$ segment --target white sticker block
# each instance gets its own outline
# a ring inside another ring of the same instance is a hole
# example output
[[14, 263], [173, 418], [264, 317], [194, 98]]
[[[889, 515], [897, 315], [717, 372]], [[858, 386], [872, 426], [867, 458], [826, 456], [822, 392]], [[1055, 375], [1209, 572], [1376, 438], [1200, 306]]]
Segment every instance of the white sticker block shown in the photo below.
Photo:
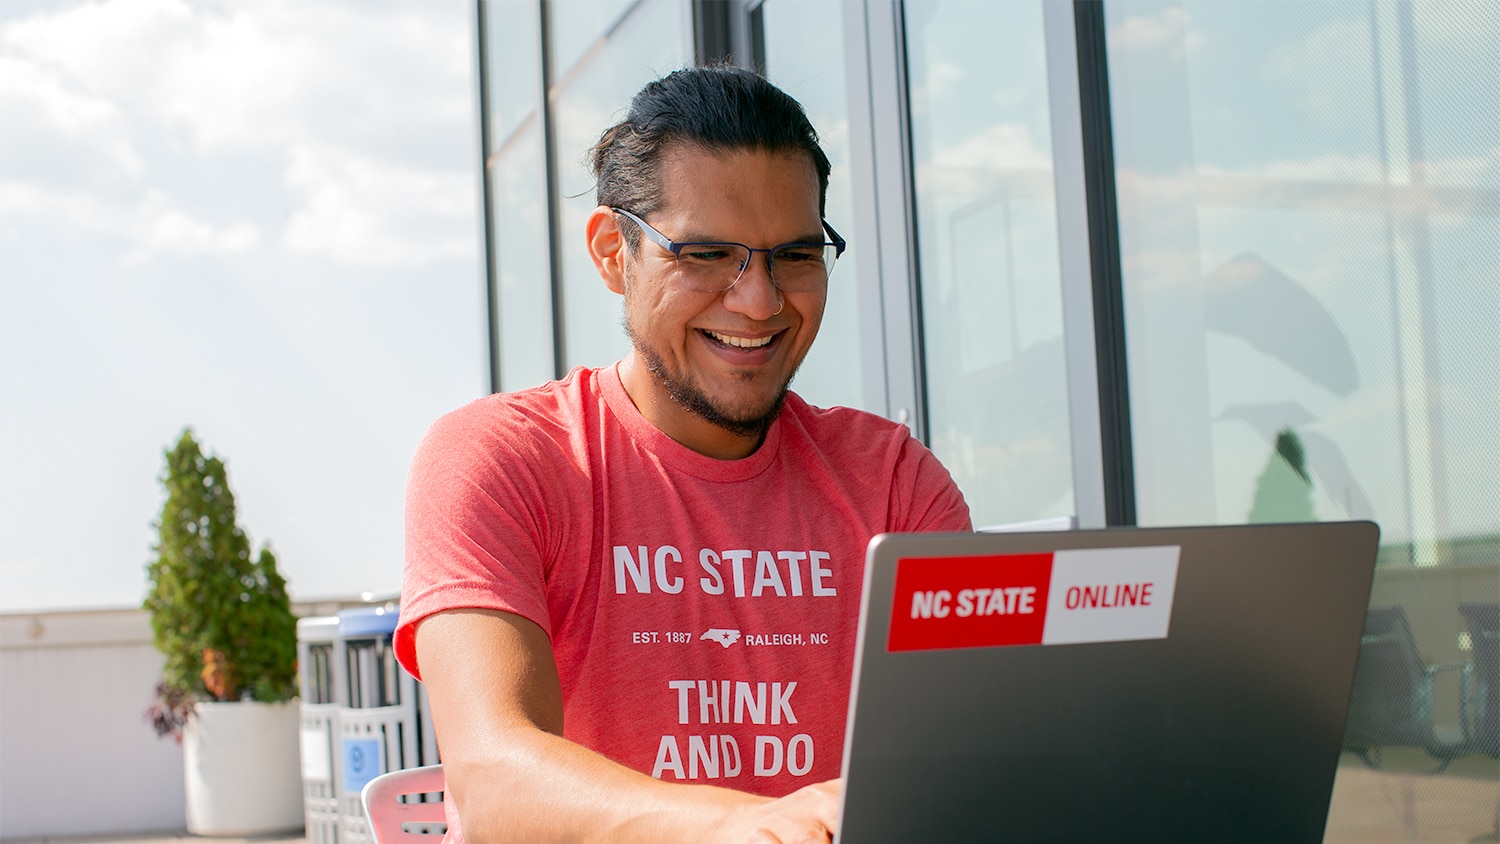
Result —
[[1055, 552], [1042, 643], [1046, 645], [1160, 639], [1167, 638], [1181, 546], [1151, 546], [1145, 547], [1059, 550]]
[[331, 744], [328, 730], [324, 727], [312, 727], [304, 726], [301, 730], [301, 754], [304, 779], [322, 782], [332, 782]]

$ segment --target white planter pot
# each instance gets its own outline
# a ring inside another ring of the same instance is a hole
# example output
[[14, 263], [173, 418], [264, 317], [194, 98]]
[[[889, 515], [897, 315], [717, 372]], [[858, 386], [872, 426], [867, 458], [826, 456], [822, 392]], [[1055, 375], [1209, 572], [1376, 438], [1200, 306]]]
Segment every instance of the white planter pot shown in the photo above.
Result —
[[273, 704], [250, 702], [199, 702], [183, 731], [187, 829], [190, 834], [212, 836], [249, 836], [294, 831], [304, 826], [299, 739], [299, 710], [296, 702]]

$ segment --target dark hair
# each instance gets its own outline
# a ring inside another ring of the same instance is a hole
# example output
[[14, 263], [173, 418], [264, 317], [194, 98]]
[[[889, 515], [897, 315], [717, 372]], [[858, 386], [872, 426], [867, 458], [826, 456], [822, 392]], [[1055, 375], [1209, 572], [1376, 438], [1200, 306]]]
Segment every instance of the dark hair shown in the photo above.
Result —
[[[713, 153], [747, 149], [775, 152], [807, 152], [819, 178], [819, 214], [824, 213], [830, 164], [800, 103], [751, 70], [730, 66], [681, 69], [646, 85], [633, 99], [625, 119], [605, 130], [587, 158], [596, 181], [596, 197], [599, 205], [624, 208], [644, 217], [661, 204], [660, 164], [663, 153], [675, 143], [693, 144]], [[640, 233], [633, 225], [624, 230], [627, 241], [634, 250]]]

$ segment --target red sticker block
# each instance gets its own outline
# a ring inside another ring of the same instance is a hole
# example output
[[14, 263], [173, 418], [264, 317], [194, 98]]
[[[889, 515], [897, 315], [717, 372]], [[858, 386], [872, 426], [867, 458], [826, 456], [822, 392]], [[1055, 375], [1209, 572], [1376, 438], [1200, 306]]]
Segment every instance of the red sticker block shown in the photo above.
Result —
[[895, 587], [887, 648], [889, 652], [1033, 644], [1042, 643], [1053, 562], [1052, 553], [898, 559], [895, 577]]

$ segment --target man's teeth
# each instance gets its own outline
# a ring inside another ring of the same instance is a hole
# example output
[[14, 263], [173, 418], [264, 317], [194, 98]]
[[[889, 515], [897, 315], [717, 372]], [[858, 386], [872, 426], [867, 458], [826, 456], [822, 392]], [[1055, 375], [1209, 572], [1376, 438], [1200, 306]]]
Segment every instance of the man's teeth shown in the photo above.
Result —
[[757, 339], [736, 337], [721, 334], [711, 331], [705, 331], [708, 335], [722, 343], [740, 348], [751, 349], [763, 347], [772, 341], [773, 337], [769, 336]]

